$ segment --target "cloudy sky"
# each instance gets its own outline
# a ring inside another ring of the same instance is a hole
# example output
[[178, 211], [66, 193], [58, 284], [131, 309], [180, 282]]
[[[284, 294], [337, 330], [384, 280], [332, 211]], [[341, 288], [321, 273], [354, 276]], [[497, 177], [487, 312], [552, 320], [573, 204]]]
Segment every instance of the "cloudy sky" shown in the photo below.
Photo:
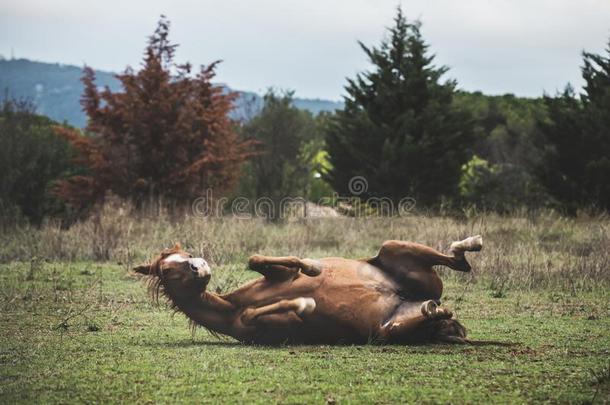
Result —
[[581, 50], [603, 52], [610, 36], [610, 0], [240, 0], [103, 0], [0, 0], [0, 54], [49, 62], [59, 62], [80, 65], [87, 64], [100, 69], [118, 71], [129, 65], [138, 67], [147, 36], [153, 31], [160, 14], [166, 14], [172, 23], [172, 40], [180, 44], [176, 59], [199, 65], [218, 59], [225, 60], [218, 70], [218, 79], [236, 89], [262, 92], [270, 86], [295, 90], [298, 97], [340, 99], [346, 79], [367, 68], [367, 60], [357, 44], [358, 39], [368, 45], [378, 44], [392, 20], [397, 5], [401, 4], [408, 18], [419, 18], [423, 23], [422, 31], [439, 63], [450, 66], [449, 77], [457, 78], [460, 88], [493, 94], [512, 93], [524, 96], [539, 96], [544, 92], [553, 93], [569, 82], [580, 86]]

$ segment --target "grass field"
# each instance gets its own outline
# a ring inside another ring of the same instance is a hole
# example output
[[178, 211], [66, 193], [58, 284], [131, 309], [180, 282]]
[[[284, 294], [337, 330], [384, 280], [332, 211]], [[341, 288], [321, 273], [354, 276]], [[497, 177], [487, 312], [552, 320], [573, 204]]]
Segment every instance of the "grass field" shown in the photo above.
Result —
[[[230, 221], [173, 222], [168, 219], [122, 221], [109, 217], [65, 231], [49, 226], [39, 230], [26, 228], [3, 233], [0, 270], [0, 403], [133, 402], [249, 402], [269, 403], [541, 402], [602, 403], [610, 401], [610, 286], [609, 279], [610, 221], [604, 217], [567, 220], [559, 217], [511, 218], [484, 216], [467, 219], [427, 218], [333, 220], [311, 224], [264, 225], [255, 221]], [[485, 250], [472, 258], [473, 274], [442, 272], [446, 282], [443, 304], [451, 307], [469, 331], [470, 339], [489, 342], [476, 345], [374, 346], [303, 346], [253, 347], [214, 337], [202, 329], [192, 331], [184, 317], [150, 301], [143, 284], [126, 271], [133, 263], [145, 259], [173, 241], [180, 240], [194, 253], [204, 254], [213, 264], [212, 290], [226, 290], [258, 274], [245, 271], [245, 257], [256, 251], [269, 254], [288, 253], [311, 256], [335, 255], [358, 256], [370, 255], [384, 238], [414, 239], [443, 249], [451, 241], [475, 232], [484, 234]]]

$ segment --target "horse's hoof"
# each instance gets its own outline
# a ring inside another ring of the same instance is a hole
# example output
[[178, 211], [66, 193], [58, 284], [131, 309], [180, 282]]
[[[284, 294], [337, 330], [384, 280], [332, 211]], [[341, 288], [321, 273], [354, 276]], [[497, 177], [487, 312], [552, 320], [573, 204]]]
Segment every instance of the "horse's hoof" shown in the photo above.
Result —
[[450, 246], [450, 251], [454, 253], [459, 253], [468, 251], [472, 252], [476, 252], [482, 250], [483, 242], [481, 235], [477, 235], [465, 239], [460, 241], [453, 242]]
[[421, 311], [424, 316], [428, 318], [430, 318], [435, 317], [437, 309], [437, 305], [434, 300], [429, 300], [422, 303], [421, 307]]
[[436, 311], [436, 317], [442, 319], [449, 319], [453, 317], [453, 315], [452, 311], [446, 308], [444, 308], [438, 307]]
[[301, 272], [311, 277], [314, 277], [320, 275], [322, 271], [322, 266], [320, 262], [316, 260], [308, 259], [302, 259], [303, 266], [301, 268]]
[[256, 268], [258, 265], [260, 268], [260, 264], [264, 262], [265, 257], [261, 255], [257, 254], [253, 254], [255, 255], [250, 256], [248, 262], [248, 266], [252, 269]]
[[299, 315], [307, 315], [311, 313], [315, 310], [316, 304], [315, 300], [313, 298], [307, 297], [305, 298], [298, 298], [298, 307], [295, 312]]
[[453, 317], [453, 312], [446, 308], [439, 307], [434, 300], [429, 300], [422, 303], [421, 310], [422, 314], [427, 318], [436, 319], [449, 319]]

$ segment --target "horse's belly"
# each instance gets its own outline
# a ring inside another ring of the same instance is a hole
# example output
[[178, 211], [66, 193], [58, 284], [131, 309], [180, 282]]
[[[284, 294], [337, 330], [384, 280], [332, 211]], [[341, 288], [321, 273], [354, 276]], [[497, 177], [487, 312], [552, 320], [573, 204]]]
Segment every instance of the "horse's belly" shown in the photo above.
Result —
[[272, 282], [261, 280], [251, 287], [248, 292], [257, 300], [246, 306], [257, 306], [267, 305], [281, 299], [292, 299], [300, 297], [312, 297], [316, 303], [315, 309], [311, 314], [301, 317], [302, 321], [283, 326], [263, 327], [257, 331], [253, 341], [257, 343], [365, 343], [375, 338], [383, 322], [388, 319], [400, 303], [400, 299], [396, 293], [396, 286], [379, 269], [366, 263], [353, 260], [331, 259], [320, 259], [324, 271], [319, 276], [313, 277], [301, 275], [297, 279], [283, 282]]
[[325, 265], [324, 273], [316, 287], [311, 289], [306, 296], [312, 297], [316, 302], [316, 307], [313, 313], [303, 317], [303, 322], [287, 332], [286, 341], [306, 343], [365, 343], [375, 339], [383, 322], [388, 319], [400, 302], [393, 285], [378, 275], [369, 273], [375, 270], [361, 266], [361, 262], [352, 261], [346, 266], [344, 261], [340, 267], [331, 261]]
[[313, 334], [330, 335], [331, 340], [350, 342], [365, 342], [375, 338], [378, 333], [380, 327], [400, 303], [400, 299], [394, 295], [373, 290], [367, 287], [353, 285], [351, 290], [339, 288], [335, 291], [329, 288], [326, 292], [335, 292], [335, 294], [316, 295], [316, 310], [304, 320], [305, 325], [310, 328]]

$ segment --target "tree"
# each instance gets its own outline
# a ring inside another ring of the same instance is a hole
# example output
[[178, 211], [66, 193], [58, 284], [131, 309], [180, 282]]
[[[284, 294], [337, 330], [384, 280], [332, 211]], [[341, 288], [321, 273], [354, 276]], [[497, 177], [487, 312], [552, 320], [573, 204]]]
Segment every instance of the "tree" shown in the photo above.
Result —
[[395, 200], [408, 196], [425, 205], [438, 203], [442, 196], [456, 196], [461, 167], [469, 158], [469, 148], [473, 138], [472, 123], [469, 114], [455, 108], [452, 103], [456, 82], [451, 80], [441, 83], [440, 79], [448, 71], [446, 67], [435, 67], [432, 63], [435, 56], [429, 55], [428, 48], [421, 35], [419, 22], [408, 23], [399, 7], [393, 27], [389, 29], [390, 39], [382, 41], [379, 48], [369, 48], [359, 43], [374, 67], [371, 71], [356, 75], [356, 79], [349, 79], [346, 87], [345, 108], [338, 113], [326, 136], [332, 169], [327, 175], [329, 181], [341, 195], [350, 195], [349, 180], [355, 176], [364, 176], [368, 183], [368, 190], [360, 196], [388, 197]]
[[0, 107], [0, 174], [0, 207], [3, 221], [12, 221], [21, 214], [34, 224], [40, 224], [45, 215], [58, 213], [63, 207], [48, 193], [55, 181], [75, 170], [70, 163], [72, 152], [66, 141], [55, 136], [54, 129], [57, 123], [45, 117], [34, 114], [34, 106], [28, 102], [5, 99]]
[[531, 208], [552, 205], [552, 200], [534, 176], [524, 168], [510, 163], [492, 164], [474, 154], [470, 161], [463, 165], [459, 187], [462, 200], [467, 206], [473, 206], [483, 210], [489, 210], [497, 212], [510, 213], [516, 209], [524, 207]]
[[316, 121], [310, 112], [296, 108], [293, 104], [293, 92], [287, 92], [280, 94], [270, 89], [264, 97], [263, 106], [259, 114], [255, 116], [243, 126], [242, 132], [245, 137], [257, 142], [256, 155], [251, 158], [246, 170], [247, 174], [242, 185], [242, 190], [254, 198], [269, 198], [274, 204], [276, 216], [282, 214], [279, 210], [280, 200], [285, 197], [299, 197], [306, 198], [309, 179], [313, 168], [312, 161], [322, 147], [317, 132]]
[[[610, 58], [584, 52], [583, 59], [582, 75], [585, 81], [584, 93], [578, 98], [569, 84], [563, 92], [555, 97], [544, 96], [544, 100], [548, 111], [548, 119], [538, 123], [542, 136], [541, 142], [545, 144], [545, 157], [538, 173], [542, 181], [551, 193], [574, 215], [578, 207], [589, 206], [605, 209], [610, 209], [610, 122]], [[610, 44], [607, 51], [610, 56]]]
[[589, 203], [601, 208], [610, 209], [610, 81], [610, 40], [606, 48], [607, 58], [600, 55], [584, 52], [584, 65], [582, 69], [582, 75], [585, 80], [585, 93], [582, 98], [585, 115], [585, 130], [591, 148], [588, 161], [585, 165], [585, 179], [583, 185], [588, 192]]
[[473, 145], [474, 156], [462, 168], [462, 176], [460, 180], [460, 193], [463, 203], [483, 209], [507, 212], [523, 207], [538, 208], [542, 206], [555, 206], [554, 202], [535, 175], [535, 168], [541, 157], [541, 149], [535, 145], [536, 122], [545, 116], [546, 110], [542, 99], [529, 99], [516, 97], [510, 94], [499, 96], [486, 96], [478, 92], [473, 93], [459, 92], [454, 99], [454, 104], [458, 104], [460, 108], [468, 110], [474, 118], [476, 141]]
[[59, 184], [56, 191], [65, 200], [77, 206], [85, 206], [102, 198], [108, 189], [120, 197], [130, 198], [139, 203], [145, 198], [163, 197], [177, 204], [187, 203], [190, 198], [204, 194], [204, 189], [211, 188], [222, 192], [235, 185], [241, 163], [249, 154], [249, 143], [240, 140], [235, 131], [235, 125], [228, 116], [235, 95], [212, 83], [218, 61], [202, 67], [197, 74], [191, 74], [191, 64], [178, 65], [173, 62], [176, 45], [169, 43], [169, 22], [162, 17], [155, 32], [149, 39], [141, 70], [136, 72], [129, 67], [117, 77], [123, 88], [122, 92], [112, 92], [107, 88], [101, 91], [96, 87], [93, 69], [85, 68], [83, 80], [85, 88], [81, 103], [89, 118], [85, 136], [74, 130], [58, 129], [59, 133], [71, 143], [78, 153], [77, 162], [88, 170], [87, 175], [75, 176]]

